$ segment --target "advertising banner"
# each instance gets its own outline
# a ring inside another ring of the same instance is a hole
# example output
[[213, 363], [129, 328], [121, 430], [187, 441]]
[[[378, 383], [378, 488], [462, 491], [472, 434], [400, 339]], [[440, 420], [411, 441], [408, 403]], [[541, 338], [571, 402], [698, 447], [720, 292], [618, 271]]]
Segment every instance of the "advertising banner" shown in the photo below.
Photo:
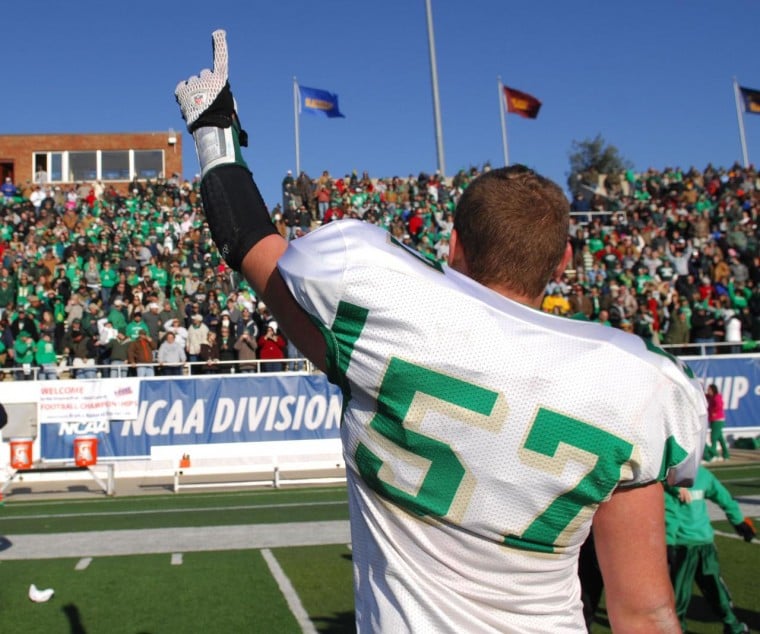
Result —
[[[146, 380], [139, 383], [139, 397], [133, 418], [119, 420], [81, 416], [75, 420], [69, 415], [60, 422], [43, 422], [40, 426], [42, 459], [69, 459], [73, 456], [73, 439], [84, 434], [98, 437], [98, 457], [148, 457], [155, 446], [327, 439], [338, 438], [342, 409], [342, 398], [339, 390], [328, 382], [324, 375], [302, 376], [258, 376], [242, 375], [201, 379]], [[109, 379], [91, 383], [109, 383], [118, 381]]]
[[38, 406], [38, 421], [42, 423], [47, 422], [78, 421], [125, 420], [137, 418], [139, 380], [135, 378], [114, 379], [104, 380], [52, 381], [40, 382]]
[[726, 417], [726, 428], [751, 427], [760, 425], [760, 359], [754, 355], [750, 357], [731, 357], [723, 358], [719, 356], [684, 359], [706, 389], [708, 385], [715, 384], [723, 398]]
[[[74, 438], [87, 435], [98, 438], [98, 458], [142, 458], [151, 456], [151, 448], [160, 447], [307, 440], [338, 439], [342, 408], [342, 394], [322, 375], [254, 375], [159, 380], [119, 379], [80, 381], [39, 382], [39, 429], [41, 457], [45, 460], [67, 460], [73, 457]], [[724, 397], [727, 430], [760, 426], [760, 355], [710, 357], [692, 357], [684, 359], [705, 388], [713, 382]]]

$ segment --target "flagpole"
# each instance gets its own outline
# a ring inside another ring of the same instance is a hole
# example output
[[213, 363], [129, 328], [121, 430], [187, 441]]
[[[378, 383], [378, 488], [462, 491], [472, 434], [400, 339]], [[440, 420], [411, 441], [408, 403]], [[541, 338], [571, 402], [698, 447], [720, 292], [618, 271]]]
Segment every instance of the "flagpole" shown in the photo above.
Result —
[[733, 79], [734, 92], [737, 114], [742, 151], [743, 163], [746, 169], [749, 165], [748, 154], [746, 142], [743, 118], [743, 110], [740, 105], [739, 94], [739, 87], [735, 76]]
[[297, 179], [300, 174], [300, 150], [299, 127], [299, 101], [300, 103], [298, 85], [296, 77], [294, 75], [293, 80], [294, 110], [295, 147], [296, 167], [295, 174]]
[[432, 88], [433, 92], [434, 118], [436, 142], [437, 154], [437, 162], [438, 170], [441, 176], [445, 176], [445, 166], [443, 142], [438, 86], [437, 67], [432, 16], [431, 0], [426, 0], [427, 27], [428, 33]]
[[499, 97], [499, 105], [502, 139], [504, 163], [505, 167], [509, 165], [508, 153], [507, 134], [506, 130], [505, 101], [504, 87], [500, 75], [497, 78]]

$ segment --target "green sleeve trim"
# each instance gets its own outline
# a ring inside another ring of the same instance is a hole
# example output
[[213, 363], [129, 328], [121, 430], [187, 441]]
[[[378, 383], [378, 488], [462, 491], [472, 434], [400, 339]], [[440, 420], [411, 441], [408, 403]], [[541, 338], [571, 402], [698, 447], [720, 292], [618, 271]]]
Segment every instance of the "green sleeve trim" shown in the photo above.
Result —
[[662, 461], [658, 477], [658, 481], [664, 481], [667, 477], [668, 471], [673, 467], [681, 463], [688, 457], [688, 453], [679, 445], [672, 435], [666, 441], [664, 448]]
[[368, 310], [350, 303], [340, 301], [331, 330], [314, 318], [314, 322], [322, 333], [327, 345], [327, 375], [330, 382], [338, 385], [343, 394], [344, 410], [351, 396], [349, 383], [346, 377], [355, 345], [365, 326], [369, 312]]

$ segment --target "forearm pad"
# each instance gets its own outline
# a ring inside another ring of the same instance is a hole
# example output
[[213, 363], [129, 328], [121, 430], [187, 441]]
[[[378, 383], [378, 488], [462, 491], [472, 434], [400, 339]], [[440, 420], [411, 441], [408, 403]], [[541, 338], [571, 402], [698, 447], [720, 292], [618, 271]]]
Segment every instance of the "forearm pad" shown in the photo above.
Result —
[[230, 164], [220, 166], [209, 171], [203, 178], [201, 184], [201, 193], [205, 213], [213, 239], [222, 256], [229, 266], [235, 270], [240, 271], [242, 260], [254, 245], [266, 236], [278, 233], [271, 219], [262, 197], [248, 169], [238, 165]]

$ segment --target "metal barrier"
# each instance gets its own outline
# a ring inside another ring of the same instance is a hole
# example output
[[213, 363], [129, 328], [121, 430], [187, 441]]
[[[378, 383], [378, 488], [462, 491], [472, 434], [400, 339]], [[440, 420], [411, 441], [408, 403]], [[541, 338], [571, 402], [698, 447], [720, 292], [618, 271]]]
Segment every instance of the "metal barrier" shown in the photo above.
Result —
[[744, 351], [742, 342], [731, 342], [717, 341], [715, 342], [697, 342], [681, 344], [660, 344], [660, 347], [664, 350], [675, 356], [681, 357], [723, 355], [733, 355], [754, 354], [758, 350]]
[[[186, 362], [180, 366], [180, 374], [164, 373], [164, 367], [159, 363], [123, 364], [118, 365], [106, 364], [98, 364], [75, 367], [71, 365], [57, 366], [57, 379], [90, 378], [123, 378], [136, 375], [139, 368], [152, 368], [154, 376], [168, 377], [173, 376], [199, 376], [206, 375], [213, 376], [229, 374], [254, 374], [280, 371], [313, 373], [318, 371], [309, 359], [300, 358], [237, 360], [208, 362], [204, 361]], [[43, 378], [43, 369], [37, 366], [25, 369], [21, 367], [1, 368], [0, 372], [8, 373], [15, 380], [56, 380]], [[240, 365], [254, 366], [250, 369], [240, 369]]]
[[[204, 361], [182, 363], [180, 374], [164, 373], [161, 365], [157, 363], [116, 366], [105, 364], [75, 368], [71, 366], [59, 370], [57, 378], [61, 379], [78, 378], [124, 378], [128, 376], [135, 376], [138, 368], [153, 368], [152, 376], [163, 377], [176, 376], [180, 378], [184, 376], [216, 376], [228, 374], [255, 374], [279, 371], [313, 373], [318, 371], [312, 362], [305, 358], [288, 358], [284, 359], [265, 360], [261, 359], [241, 361], [237, 360], [208, 362]], [[658, 344], [662, 349], [678, 357], [721, 355], [736, 355], [756, 353], [760, 350], [743, 350], [743, 343], [717, 341], [713, 342], [692, 342], [684, 344]], [[14, 380], [46, 380], [39, 377], [43, 369], [33, 366], [26, 377], [19, 378], [19, 374], [23, 372], [21, 368], [3, 368], [0, 372], [9, 372]], [[241, 364], [254, 367], [252, 369], [239, 369]]]
[[204, 482], [181, 483], [179, 478], [189, 475], [179, 470], [175, 472], [173, 490], [176, 494], [182, 489], [249, 487], [263, 487], [280, 488], [284, 485], [329, 484], [341, 484], [346, 482], [345, 476], [283, 477], [280, 467], [273, 467], [271, 478], [251, 480], [234, 480], [228, 479]]
[[[41, 474], [75, 472], [87, 471], [90, 474], [101, 489], [109, 496], [115, 495], [115, 488], [114, 463], [100, 463], [92, 466], [60, 465], [50, 465], [38, 467], [34, 467], [12, 470], [0, 489], [0, 495], [4, 494], [16, 478], [22, 479], [26, 474]], [[95, 473], [94, 468], [99, 467], [106, 467], [107, 471], [107, 478], [105, 482]]]

